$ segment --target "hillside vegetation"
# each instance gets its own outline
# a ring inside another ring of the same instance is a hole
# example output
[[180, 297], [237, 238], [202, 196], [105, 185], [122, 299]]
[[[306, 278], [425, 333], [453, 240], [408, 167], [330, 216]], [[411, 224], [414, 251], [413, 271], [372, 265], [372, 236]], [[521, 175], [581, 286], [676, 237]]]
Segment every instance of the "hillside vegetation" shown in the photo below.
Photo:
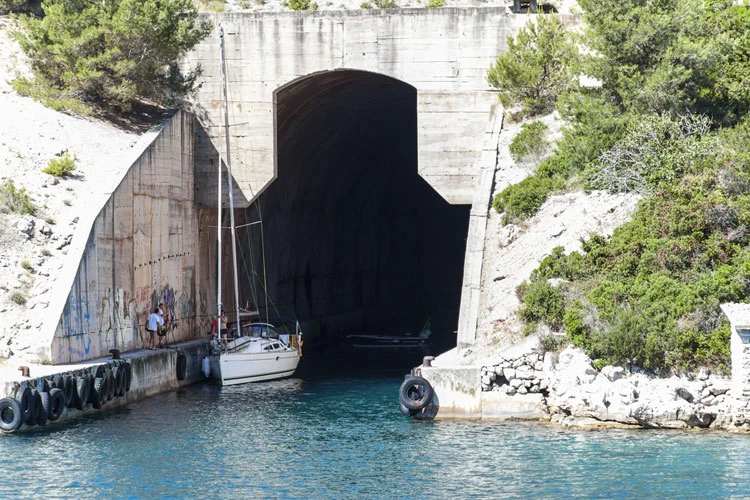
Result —
[[21, 95], [31, 96], [53, 109], [81, 114], [94, 113], [126, 114], [142, 104], [171, 106], [194, 89], [202, 70], [182, 71], [178, 63], [184, 55], [210, 33], [210, 25], [197, 23], [198, 12], [192, 0], [112, 0], [105, 2], [92, 2], [73, 0], [45, 0], [40, 4], [17, 0], [0, 0], [0, 9], [21, 12], [16, 19], [17, 29], [12, 33], [28, 58], [33, 74], [31, 78], [19, 77], [12, 84]]
[[[719, 308], [720, 302], [746, 302], [750, 288], [750, 123], [750, 8], [724, 0], [625, 0], [614, 3], [580, 0], [585, 24], [581, 36], [565, 31], [556, 16], [540, 16], [536, 25], [521, 31], [488, 74], [488, 81], [499, 89], [504, 103], [518, 105], [515, 116], [533, 119], [535, 114], [555, 107], [568, 124], [554, 150], [531, 177], [500, 192], [492, 203], [508, 223], [533, 215], [551, 193], [576, 187], [644, 195], [632, 221], [617, 229], [611, 237], [592, 236], [583, 243], [583, 251], [565, 255], [561, 247], [547, 257], [518, 292], [522, 305], [519, 312], [531, 332], [542, 323], [566, 334], [573, 343], [586, 349], [601, 364], [626, 364], [656, 371], [672, 371], [704, 366], [725, 369], [729, 361], [729, 327]], [[579, 74], [595, 79], [598, 85], [581, 86]], [[550, 68], [563, 68], [554, 82], [550, 80]], [[536, 78], [538, 85], [529, 84], [529, 78]]]

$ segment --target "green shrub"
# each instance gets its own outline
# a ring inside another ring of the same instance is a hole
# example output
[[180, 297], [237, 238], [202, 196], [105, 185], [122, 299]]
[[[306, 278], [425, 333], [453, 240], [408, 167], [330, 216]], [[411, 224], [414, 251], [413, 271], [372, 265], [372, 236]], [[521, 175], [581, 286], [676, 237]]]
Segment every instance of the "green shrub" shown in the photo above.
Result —
[[436, 8], [443, 7], [444, 5], [444, 0], [430, 0], [425, 6], [425, 8]]
[[33, 267], [30, 262], [30, 261], [24, 259], [20, 262], [20, 266], [24, 269], [29, 271], [33, 269]]
[[44, 17], [20, 16], [18, 26], [13, 34], [30, 61], [34, 76], [33, 81], [19, 81], [16, 86], [26, 88], [30, 95], [51, 101], [74, 99], [103, 109], [127, 112], [144, 100], [163, 105], [172, 105], [195, 88], [200, 71], [183, 72], [180, 65], [183, 56], [210, 33], [211, 28], [208, 22], [196, 24], [198, 12], [191, 0], [113, 0], [105, 2], [73, 2], [65, 0], [49, 0], [43, 3]]
[[63, 177], [70, 176], [76, 169], [76, 157], [72, 156], [67, 152], [62, 156], [48, 160], [48, 166], [42, 171], [55, 177]]
[[502, 223], [507, 224], [522, 218], [528, 217], [536, 212], [546, 200], [553, 189], [554, 184], [550, 179], [542, 178], [538, 176], [530, 176], [517, 184], [509, 186], [499, 193], [498, 193], [493, 201], [493, 208], [500, 213], [504, 212]]
[[591, 328], [586, 322], [586, 314], [580, 301], [575, 301], [571, 306], [564, 311], [563, 318], [563, 323], [567, 336], [573, 345], [586, 350], [590, 350], [592, 346], [591, 333]]
[[521, 103], [525, 111], [531, 114], [543, 113], [553, 108], [559, 94], [569, 86], [573, 79], [570, 65], [574, 57], [575, 49], [571, 37], [558, 16], [554, 15], [537, 16], [518, 32], [517, 37], [508, 37], [507, 42], [508, 48], [507, 52], [501, 53], [488, 72], [487, 81], [493, 87], [497, 88], [500, 100], [506, 107]]
[[562, 290], [549, 284], [547, 280], [534, 280], [523, 284], [518, 287], [517, 292], [522, 304], [519, 310], [519, 315], [528, 323], [533, 325], [538, 322], [543, 322], [554, 330], [560, 330], [563, 325], [562, 321], [565, 308], [565, 302]]
[[12, 180], [8, 180], [2, 185], [0, 185], [0, 202], [10, 210], [16, 213], [33, 215], [37, 212], [38, 208], [33, 202], [30, 196], [24, 188], [17, 189]]
[[543, 122], [539, 121], [528, 123], [523, 123], [519, 132], [513, 139], [509, 147], [511, 156], [516, 162], [530, 155], [539, 156], [543, 153], [547, 145], [544, 139], [545, 134], [548, 128]]
[[364, 1], [360, 6], [361, 9], [372, 9], [373, 7], [373, 5], [368, 1]]
[[292, 10], [298, 11], [309, 10], [318, 10], [318, 4], [309, 0], [284, 0], [283, 5], [287, 7]]
[[395, 0], [373, 0], [373, 4], [375, 8], [382, 9], [393, 9], [398, 8], [398, 6], [395, 2]]
[[22, 305], [26, 304], [27, 300], [24, 295], [19, 292], [15, 292], [11, 294], [10, 299], [12, 302], [18, 305]]

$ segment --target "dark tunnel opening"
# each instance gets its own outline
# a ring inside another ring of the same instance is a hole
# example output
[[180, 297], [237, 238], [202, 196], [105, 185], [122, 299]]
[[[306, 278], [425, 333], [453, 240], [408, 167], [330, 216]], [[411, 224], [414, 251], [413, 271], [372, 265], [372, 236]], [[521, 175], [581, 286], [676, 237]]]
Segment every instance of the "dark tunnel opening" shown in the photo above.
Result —
[[[417, 174], [417, 125], [416, 88], [397, 80], [369, 72], [341, 70], [319, 73], [296, 80], [275, 91], [276, 160], [277, 177], [237, 222], [242, 225], [257, 219], [260, 210], [265, 251], [263, 256], [257, 246], [253, 252], [256, 261], [264, 257], [268, 292], [275, 305], [270, 315], [296, 316], [304, 327], [306, 350], [324, 358], [340, 355], [347, 334], [403, 335], [407, 332], [417, 335], [430, 318], [432, 355], [455, 347], [469, 211], [469, 206], [451, 206]], [[394, 364], [392, 353], [375, 352], [375, 361], [381, 365]], [[405, 351], [409, 367], [418, 364], [423, 354]], [[239, 296], [252, 297], [246, 281]]]

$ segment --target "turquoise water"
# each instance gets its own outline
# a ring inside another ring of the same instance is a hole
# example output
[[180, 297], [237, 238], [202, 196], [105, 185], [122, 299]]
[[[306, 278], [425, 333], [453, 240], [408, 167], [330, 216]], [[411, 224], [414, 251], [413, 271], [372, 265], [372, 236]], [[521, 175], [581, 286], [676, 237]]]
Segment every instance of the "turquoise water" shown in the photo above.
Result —
[[552, 425], [469, 421], [414, 421], [399, 414], [397, 393], [402, 377], [365, 378], [334, 376], [320, 379], [298, 379], [230, 387], [200, 384], [105, 412], [93, 418], [49, 426], [27, 434], [0, 436], [1, 465], [0, 498], [448, 498], [750, 498], [750, 436], [713, 432], [649, 431], [568, 431]]

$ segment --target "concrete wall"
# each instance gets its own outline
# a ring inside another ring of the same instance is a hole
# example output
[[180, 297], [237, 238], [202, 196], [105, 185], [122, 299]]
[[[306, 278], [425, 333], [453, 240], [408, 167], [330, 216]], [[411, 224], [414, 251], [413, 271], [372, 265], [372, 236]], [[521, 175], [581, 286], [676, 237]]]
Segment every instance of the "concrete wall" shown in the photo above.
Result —
[[[369, 10], [352, 11], [215, 14], [208, 18], [214, 25], [214, 33], [190, 54], [187, 62], [190, 66], [201, 65], [204, 71], [204, 83], [195, 100], [194, 109], [214, 145], [223, 150], [223, 127], [219, 35], [219, 25], [224, 26], [228, 73], [233, 172], [236, 180], [238, 199], [251, 200], [276, 176], [276, 161], [273, 95], [276, 89], [297, 78], [317, 72], [346, 68], [376, 72], [404, 81], [418, 89], [418, 172], [451, 204], [471, 204], [482, 154], [482, 138], [490, 106], [498, 101], [485, 80], [485, 73], [499, 53], [506, 50], [506, 39], [527, 22], [527, 16], [509, 15], [504, 7], [488, 8], [401, 9], [397, 11]], [[215, 179], [207, 172], [204, 195], [198, 197], [200, 203], [214, 206]], [[210, 158], [217, 156], [213, 147], [204, 154]]]
[[169, 334], [170, 341], [194, 338], [197, 330], [196, 307], [201, 295], [196, 283], [202, 272], [198, 258], [198, 216], [194, 201], [193, 151], [194, 117], [189, 113], [177, 112], [158, 128], [148, 133], [138, 145], [130, 168], [103, 206], [93, 207], [85, 219], [79, 222], [79, 227], [91, 227], [88, 233], [79, 230], [68, 252], [68, 271], [56, 285], [68, 293], [52, 304], [46, 330], [53, 333], [46, 356], [55, 363], [68, 363], [103, 357], [113, 348], [125, 351], [142, 348], [141, 335], [145, 335], [144, 324], [149, 313], [161, 300], [176, 320], [175, 327]]

